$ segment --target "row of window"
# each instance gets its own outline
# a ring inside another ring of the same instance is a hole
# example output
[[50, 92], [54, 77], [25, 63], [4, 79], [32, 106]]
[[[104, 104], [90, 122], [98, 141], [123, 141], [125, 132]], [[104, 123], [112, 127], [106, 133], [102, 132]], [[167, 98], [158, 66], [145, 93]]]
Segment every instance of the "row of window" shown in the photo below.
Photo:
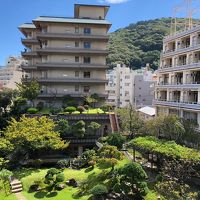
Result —
[[[90, 78], [91, 76], [91, 75], [90, 71], [84, 71], [83, 73], [83, 77], [86, 78]], [[75, 71], [75, 77], [79, 77], [79, 71]]]

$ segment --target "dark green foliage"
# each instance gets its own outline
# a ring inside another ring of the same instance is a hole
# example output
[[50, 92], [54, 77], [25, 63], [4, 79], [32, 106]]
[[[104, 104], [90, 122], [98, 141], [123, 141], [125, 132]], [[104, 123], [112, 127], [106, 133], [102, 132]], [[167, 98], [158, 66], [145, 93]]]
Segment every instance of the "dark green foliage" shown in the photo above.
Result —
[[85, 111], [85, 108], [82, 106], [78, 106], [77, 108], [77, 112], [78, 111], [81, 113]]
[[116, 171], [117, 178], [114, 187], [114, 191], [125, 194], [125, 196], [131, 193], [135, 197], [132, 199], [142, 199], [142, 197], [146, 196], [148, 192], [148, 189], [146, 181], [147, 177], [146, 173], [145, 172], [142, 168], [140, 164], [136, 163], [130, 163], [128, 164], [127, 164], [123, 167], [117, 170]]
[[82, 120], [79, 121], [72, 126], [72, 132], [75, 136], [79, 138], [80, 136], [80, 138], [84, 137], [86, 129], [85, 131], [85, 122]]
[[63, 119], [59, 119], [61, 120], [57, 121], [55, 129], [57, 131], [62, 134], [60, 135], [63, 137], [69, 135], [71, 132], [71, 128], [67, 120]]
[[[148, 63], [150, 64], [151, 68], [155, 69], [159, 66], [160, 52], [162, 49], [162, 43], [163, 37], [169, 34], [171, 22], [171, 18], [164, 18], [158, 19], [138, 22], [135, 24], [131, 24], [127, 27], [118, 30], [110, 34], [108, 47], [109, 51], [108, 59], [107, 60], [109, 65], [112, 67], [116, 65], [116, 63], [123, 63], [132, 68], [137, 69], [143, 67]], [[184, 19], [177, 19], [179, 26], [185, 23]]]
[[197, 194], [197, 200], [200, 200], [200, 190]]
[[75, 111], [76, 111], [76, 108], [72, 106], [68, 106], [70, 107], [66, 107], [64, 110], [65, 112], [69, 112], [69, 114], [70, 114]]
[[63, 182], [64, 180], [64, 174], [63, 173], [59, 173], [58, 175], [57, 173], [56, 179], [56, 183]]
[[112, 109], [112, 106], [108, 104], [105, 104], [101, 106], [101, 109], [105, 112], [103, 113], [108, 112]]
[[89, 132], [90, 132], [94, 135], [95, 135], [97, 131], [101, 126], [99, 123], [95, 122], [91, 122], [88, 127]]
[[118, 149], [122, 149], [123, 145], [123, 143], [124, 143], [126, 139], [125, 137], [120, 134], [122, 133], [113, 133], [109, 135], [106, 140], [107, 143], [112, 146], [116, 146]]
[[27, 113], [31, 114], [35, 114], [39, 111], [38, 110], [37, 108], [29, 108], [27, 111]]
[[108, 190], [106, 186], [104, 185], [99, 184], [95, 186], [91, 189], [91, 194], [95, 197], [100, 197], [106, 195], [108, 192]]
[[89, 109], [89, 105], [84, 105], [84, 107], [87, 111]]
[[44, 107], [44, 102], [39, 102], [36, 107], [40, 112]]
[[69, 161], [66, 159], [62, 159], [63, 160], [59, 160], [57, 163], [57, 167], [61, 169], [67, 168], [69, 165]]
[[63, 103], [63, 107], [66, 108], [64, 107], [75, 106], [77, 105], [77, 102], [75, 98], [71, 97], [71, 95], [64, 95], [62, 99]]

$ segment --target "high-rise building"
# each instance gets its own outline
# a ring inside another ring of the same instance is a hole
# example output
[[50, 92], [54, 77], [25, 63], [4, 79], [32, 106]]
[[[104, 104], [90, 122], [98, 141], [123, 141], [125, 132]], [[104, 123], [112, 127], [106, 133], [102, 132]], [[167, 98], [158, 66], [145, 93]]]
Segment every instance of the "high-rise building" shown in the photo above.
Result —
[[16, 83], [20, 83], [21, 81], [21, 79], [24, 74], [22, 71], [21, 67], [21, 63], [22, 64], [26, 63], [26, 61], [20, 57], [18, 57], [10, 56], [6, 61], [6, 65], [1, 67], [0, 70], [0, 89], [7, 88], [11, 89], [15, 89], [17, 88]]
[[200, 126], [200, 26], [194, 28], [180, 32], [174, 35], [169, 36], [164, 38], [163, 43], [163, 52], [161, 55], [161, 60], [160, 67], [158, 71], [158, 82], [156, 87], [155, 98], [156, 111], [157, 115], [162, 114], [175, 114], [185, 119], [197, 121], [195, 122]]
[[22, 56], [29, 61], [27, 65], [22, 65], [22, 69], [28, 73], [27, 82], [31, 79], [36, 79], [39, 83], [41, 87], [41, 94], [37, 97], [37, 102], [44, 102], [48, 106], [52, 100], [55, 100], [57, 105], [60, 105], [62, 101], [61, 98], [65, 95], [70, 95], [78, 100], [79, 100], [84, 96], [95, 94], [104, 101], [106, 97], [105, 86], [107, 82], [106, 77], [106, 71], [107, 67], [106, 62], [106, 57], [108, 53], [106, 46], [108, 41], [108, 37], [107, 33], [111, 25], [105, 18], [110, 6], [90, 5], [85, 5], [75, 4], [74, 11], [74, 18], [41, 16], [33, 20], [33, 23], [29, 24], [22, 24], [19, 28], [26, 38], [21, 40], [26, 48], [22, 55]]
[[153, 79], [154, 75], [154, 74], [148, 67], [136, 70], [133, 70], [128, 67], [124, 65], [118, 64], [114, 69], [110, 70], [108, 70], [106, 75], [108, 79], [108, 83], [106, 86], [106, 90], [108, 94], [108, 98], [107, 102], [117, 107], [125, 107], [129, 105], [130, 104], [136, 107], [136, 108], [141, 107], [145, 105], [147, 105], [151, 106], [153, 101], [154, 93], [155, 80]]

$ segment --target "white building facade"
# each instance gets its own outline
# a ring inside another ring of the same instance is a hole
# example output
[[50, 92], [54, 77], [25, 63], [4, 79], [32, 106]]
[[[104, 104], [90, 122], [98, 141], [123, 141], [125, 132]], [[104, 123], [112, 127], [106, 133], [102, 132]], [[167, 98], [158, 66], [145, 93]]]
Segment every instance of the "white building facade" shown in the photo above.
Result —
[[106, 87], [106, 89], [108, 96], [107, 102], [117, 107], [125, 107], [131, 104], [132, 105], [136, 107], [141, 107], [145, 105], [152, 105], [152, 102], [154, 94], [154, 88], [155, 82], [153, 79], [154, 73], [146, 68], [135, 70], [133, 70], [129, 68], [124, 65], [119, 64], [112, 70], [108, 70], [106, 77], [108, 79], [108, 83]]
[[6, 61], [6, 66], [0, 68], [0, 85], [1, 89], [6, 88], [12, 89], [16, 89], [17, 88], [16, 83], [20, 83], [23, 73], [21, 68], [21, 64], [26, 62], [25, 60], [20, 57], [18, 57], [10, 56]]
[[155, 97], [156, 113], [157, 115], [164, 114], [175, 114], [185, 119], [191, 120], [195, 121], [200, 126], [200, 26], [188, 30], [184, 31], [171, 36], [166, 37], [163, 42], [163, 52], [161, 55], [161, 62], [160, 67], [158, 71], [158, 80], [156, 88]]

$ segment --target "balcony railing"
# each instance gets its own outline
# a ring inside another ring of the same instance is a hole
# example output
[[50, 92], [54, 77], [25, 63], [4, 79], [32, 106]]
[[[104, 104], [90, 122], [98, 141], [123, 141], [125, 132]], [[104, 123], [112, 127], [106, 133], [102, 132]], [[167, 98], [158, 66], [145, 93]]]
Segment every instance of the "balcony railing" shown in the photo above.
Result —
[[184, 83], [180, 82], [175, 82], [170, 84], [168, 83], [159, 83], [155, 86], [158, 88], [180, 88], [191, 89], [200, 88], [200, 81], [194, 82], [191, 81], [191, 82]]
[[38, 48], [37, 51], [39, 54], [52, 54], [50, 53], [55, 54], [56, 53], [64, 54], [68, 53], [69, 54], [80, 54], [78, 55], [84, 54], [82, 55], [87, 54], [92, 54], [103, 55], [107, 55], [108, 53], [108, 51], [106, 50], [96, 49], [80, 48], [76, 47], [78, 48], [71, 47], [61, 48], [48, 47], [44, 47], [46, 48]]
[[37, 57], [38, 56], [37, 52], [33, 51], [29, 51], [25, 50], [26, 51], [22, 51], [21, 54], [23, 57]]
[[197, 44], [193, 44], [191, 47], [191, 44], [188, 48], [187, 46], [184, 48], [175, 49], [174, 51], [166, 52], [168, 51], [161, 53], [161, 57], [173, 56], [181, 53], [184, 53], [192, 51], [199, 50], [200, 46], [200, 43], [195, 43]]
[[184, 65], [170, 66], [172, 65], [161, 67], [158, 69], [158, 72], [168, 72], [175, 71], [180, 70], [178, 71], [189, 69], [187, 70], [192, 69], [194, 69], [200, 66], [200, 61], [197, 62], [187, 63]]
[[160, 99], [158, 100], [154, 100], [154, 104], [156, 105], [160, 105], [174, 107], [181, 108], [185, 109], [183, 108], [187, 109], [200, 110], [200, 104], [197, 102], [188, 102], [184, 101], [184, 102], [178, 100], [176, 101], [169, 101], [168, 99], [168, 101], [164, 99]]
[[73, 77], [69, 78], [55, 77], [56, 78], [51, 77], [53, 78], [40, 78], [36, 79], [39, 81], [37, 82], [46, 83], [93, 83], [97, 84], [106, 83], [109, 81], [106, 79], [90, 78], [83, 78], [77, 77], [71, 78]]
[[164, 38], [164, 42], [166, 42], [177, 39], [183, 37], [184, 37], [190, 34], [195, 32], [200, 31], [200, 26], [195, 26], [197, 27], [192, 27], [191, 29], [178, 31], [172, 35], [169, 35]]
[[101, 64], [85, 63], [73, 63], [57, 62], [47, 62], [41, 63], [41, 62], [36, 64], [37, 68], [50, 68], [50, 69], [54, 68], [58, 69], [56, 68], [73, 68], [71, 69], [78, 68], [86, 68], [91, 69], [89, 68], [93, 69], [91, 68], [100, 69], [106, 69], [109, 67], [106, 65]]
[[95, 40], [99, 40], [108, 41], [109, 38], [108, 35], [91, 35], [93, 34], [88, 35], [75, 33], [38, 33], [37, 36], [38, 39], [49, 39], [53, 38], [58, 39], [80, 39]]
[[[69, 95], [73, 97], [82, 97], [87, 96], [96, 92], [91, 93], [93, 92], [85, 93], [87, 92], [77, 92], [71, 91], [73, 92], [68, 91], [70, 92], [61, 92], [63, 93], [59, 92], [58, 93], [56, 92], [44, 92], [38, 95], [40, 96], [37, 97], [42, 98], [52, 98], [56, 97], [57, 98], [61, 98], [66, 95]], [[102, 98], [106, 98], [108, 96], [107, 94], [97, 93], [98, 97]]]
[[39, 44], [39, 41], [35, 38], [24, 38], [26, 39], [22, 38], [21, 37], [21, 42], [24, 44]]

